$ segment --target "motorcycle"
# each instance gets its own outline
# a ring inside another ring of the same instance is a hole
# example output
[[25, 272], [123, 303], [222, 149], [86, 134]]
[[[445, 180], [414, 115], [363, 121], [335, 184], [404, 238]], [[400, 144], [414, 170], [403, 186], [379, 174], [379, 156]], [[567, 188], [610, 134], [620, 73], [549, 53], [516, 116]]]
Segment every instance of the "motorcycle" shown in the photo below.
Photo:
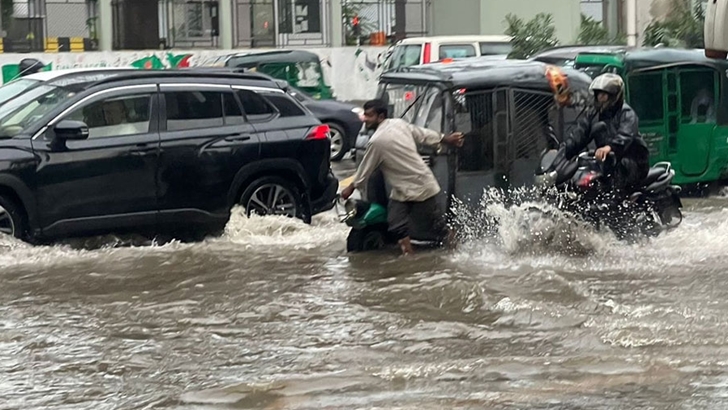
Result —
[[605, 225], [621, 239], [626, 239], [637, 235], [656, 236], [663, 232], [677, 227], [682, 221], [682, 203], [680, 197], [681, 187], [671, 184], [675, 173], [669, 162], [659, 162], [652, 167], [638, 189], [626, 195], [616, 195], [611, 188], [611, 171], [616, 167], [616, 158], [611, 152], [605, 161], [599, 161], [594, 156], [594, 151], [584, 152], [571, 160], [566, 159], [563, 150], [549, 149], [542, 154], [540, 165], [536, 172], [536, 184], [547, 189], [544, 196], [560, 209], [579, 215], [597, 229], [601, 229]]

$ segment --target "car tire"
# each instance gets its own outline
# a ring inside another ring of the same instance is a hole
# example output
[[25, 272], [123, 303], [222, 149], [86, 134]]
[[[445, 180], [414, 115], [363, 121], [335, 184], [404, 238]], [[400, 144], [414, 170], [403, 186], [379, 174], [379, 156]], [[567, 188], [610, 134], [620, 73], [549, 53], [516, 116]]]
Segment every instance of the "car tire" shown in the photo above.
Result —
[[262, 177], [252, 182], [243, 192], [240, 198], [240, 203], [246, 210], [248, 216], [255, 214], [263, 216], [274, 215], [283, 215], [302, 219], [309, 224], [305, 217], [304, 202], [297, 185], [281, 177]]
[[0, 234], [10, 235], [19, 239], [26, 239], [27, 225], [25, 214], [20, 206], [13, 200], [4, 195], [0, 195]]
[[333, 123], [327, 123], [330, 129], [331, 135], [331, 160], [337, 162], [343, 159], [343, 158], [349, 150], [351, 145], [348, 137], [341, 126], [337, 124]]
[[351, 229], [351, 230], [347, 238], [347, 252], [352, 253], [374, 251], [384, 249], [388, 241], [387, 225], [374, 225], [359, 229]]

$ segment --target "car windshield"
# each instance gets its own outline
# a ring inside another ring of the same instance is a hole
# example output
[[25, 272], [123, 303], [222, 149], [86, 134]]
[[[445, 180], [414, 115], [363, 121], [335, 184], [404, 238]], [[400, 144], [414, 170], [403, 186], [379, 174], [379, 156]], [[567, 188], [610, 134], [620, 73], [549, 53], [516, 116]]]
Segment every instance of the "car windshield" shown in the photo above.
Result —
[[0, 104], [3, 104], [8, 101], [24, 92], [29, 89], [40, 83], [41, 82], [37, 80], [25, 79], [19, 79], [8, 83], [0, 87]]
[[19, 96], [0, 107], [0, 137], [5, 138], [10, 138], [22, 133], [25, 130], [32, 126], [46, 114], [61, 104], [76, 93], [64, 88], [45, 85], [40, 85]]

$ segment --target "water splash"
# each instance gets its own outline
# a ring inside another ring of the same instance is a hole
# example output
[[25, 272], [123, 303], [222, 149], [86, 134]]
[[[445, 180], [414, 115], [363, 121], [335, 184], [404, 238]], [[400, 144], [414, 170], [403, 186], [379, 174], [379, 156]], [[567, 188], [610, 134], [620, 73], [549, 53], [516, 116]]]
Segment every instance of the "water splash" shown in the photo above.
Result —
[[497, 189], [486, 190], [476, 207], [457, 200], [453, 209], [454, 218], [453, 224], [457, 228], [461, 242], [495, 246], [501, 251], [509, 255], [546, 255], [556, 253], [571, 256], [580, 256], [589, 255], [602, 250], [610, 244], [615, 242], [615, 237], [608, 232], [598, 232], [590, 225], [581, 220], [579, 216], [562, 210], [555, 206], [539, 199], [535, 189], [520, 188], [505, 192]]

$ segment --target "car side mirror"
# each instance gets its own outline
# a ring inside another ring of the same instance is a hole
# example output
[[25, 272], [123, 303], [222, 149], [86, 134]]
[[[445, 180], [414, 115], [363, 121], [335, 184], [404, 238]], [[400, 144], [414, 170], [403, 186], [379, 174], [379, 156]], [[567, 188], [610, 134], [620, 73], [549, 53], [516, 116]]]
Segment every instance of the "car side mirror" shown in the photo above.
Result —
[[88, 138], [89, 134], [88, 126], [82, 121], [68, 120], [62, 120], [54, 128], [55, 138], [62, 140], [84, 140]]

